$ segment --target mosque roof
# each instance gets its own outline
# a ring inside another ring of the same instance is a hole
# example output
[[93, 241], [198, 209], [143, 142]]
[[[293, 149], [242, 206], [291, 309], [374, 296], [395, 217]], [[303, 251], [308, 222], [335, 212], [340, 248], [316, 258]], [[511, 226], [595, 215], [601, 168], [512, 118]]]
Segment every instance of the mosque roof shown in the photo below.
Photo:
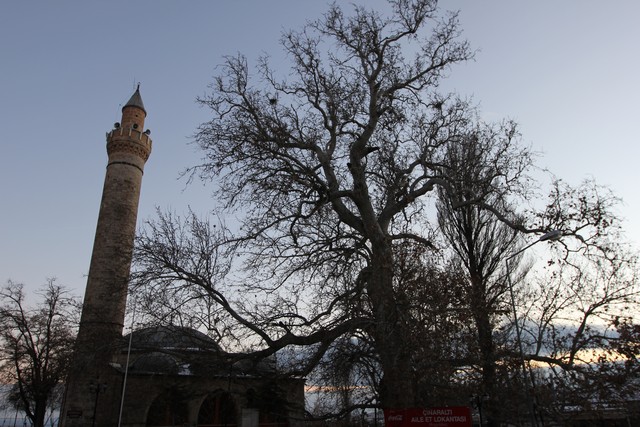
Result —
[[151, 352], [138, 357], [130, 368], [134, 372], [156, 373], [169, 374], [175, 375], [180, 373], [180, 365], [177, 359], [171, 355], [158, 352]]
[[[236, 375], [258, 374], [271, 372], [275, 370], [275, 356], [268, 357], [255, 364], [251, 361], [243, 359], [233, 362], [229, 366], [229, 360], [221, 356], [225, 353], [213, 339], [203, 333], [191, 328], [173, 325], [159, 325], [140, 329], [123, 337], [124, 344], [128, 345], [131, 336], [131, 351], [137, 355], [131, 366], [132, 372], [205, 376], [228, 375], [232, 372]], [[123, 353], [127, 351], [125, 346]]]
[[[191, 328], [173, 325], [159, 325], [133, 331], [133, 336], [131, 340], [131, 345], [132, 349], [181, 350], [202, 350], [217, 351], [221, 349], [214, 340], [205, 334], [196, 330]], [[130, 333], [124, 337], [125, 342], [129, 343]]]

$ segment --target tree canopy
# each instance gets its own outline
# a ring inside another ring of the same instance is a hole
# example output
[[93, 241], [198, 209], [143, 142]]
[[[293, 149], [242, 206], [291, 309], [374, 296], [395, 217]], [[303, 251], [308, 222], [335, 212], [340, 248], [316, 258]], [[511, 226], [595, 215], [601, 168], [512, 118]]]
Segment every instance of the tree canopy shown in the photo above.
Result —
[[[515, 360], [515, 351], [494, 342], [501, 335], [507, 341], [504, 259], [531, 238], [559, 229], [567, 239], [555, 245], [557, 266], [577, 265], [576, 257], [588, 255], [607, 263], [619, 252], [609, 237], [617, 220], [611, 209], [615, 199], [596, 186], [573, 189], [556, 180], [548, 199], [537, 206], [531, 199], [540, 199], [533, 153], [522, 141], [514, 122], [485, 123], [470, 102], [439, 88], [451, 67], [474, 57], [468, 42], [462, 39], [456, 13], [441, 13], [433, 0], [391, 0], [388, 14], [357, 5], [350, 14], [334, 3], [323, 17], [298, 30], [283, 33], [282, 46], [292, 64], [287, 72], [273, 67], [268, 57], [260, 58], [254, 70], [242, 55], [227, 57], [207, 96], [198, 101], [211, 110], [212, 119], [199, 127], [194, 140], [204, 159], [186, 172], [189, 178], [212, 182], [215, 215], [210, 219], [159, 212], [158, 218], [149, 222], [136, 242], [134, 285], [152, 295], [170, 290], [173, 300], [147, 300], [155, 312], [185, 318], [184, 310], [199, 304], [203, 316], [195, 321], [232, 350], [243, 349], [242, 357], [260, 358], [295, 346], [300, 355], [290, 367], [292, 374], [306, 375], [351, 337], [364, 344], [359, 366], [376, 366], [371, 381], [377, 395], [368, 404], [392, 409], [440, 403], [437, 387], [425, 386], [423, 366], [452, 380], [463, 366], [474, 364], [484, 371], [486, 386], [495, 387], [496, 360], [507, 355]], [[438, 342], [437, 329], [447, 332], [446, 340]], [[545, 322], [535, 336], [546, 335]], [[541, 350], [526, 356], [541, 359]], [[481, 356], [471, 355], [479, 347]]]

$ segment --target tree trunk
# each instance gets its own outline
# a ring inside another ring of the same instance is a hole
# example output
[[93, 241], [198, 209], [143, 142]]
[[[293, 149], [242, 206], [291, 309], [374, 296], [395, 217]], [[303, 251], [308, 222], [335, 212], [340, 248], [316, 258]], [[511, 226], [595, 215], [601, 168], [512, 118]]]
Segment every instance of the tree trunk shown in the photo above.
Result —
[[[483, 405], [483, 414], [487, 425], [491, 427], [495, 425], [495, 408], [492, 403], [495, 396], [495, 352], [493, 338], [493, 329], [490, 321], [485, 292], [485, 286], [481, 278], [472, 276], [471, 278], [472, 294], [471, 304], [478, 335], [478, 345], [480, 353], [480, 365], [482, 369], [482, 379], [481, 388], [479, 391], [479, 405]], [[482, 401], [485, 396], [487, 398], [486, 404]]]
[[[489, 427], [496, 425], [495, 412], [496, 409], [493, 404], [495, 397], [495, 360], [494, 347], [492, 333], [492, 329], [487, 315], [485, 314], [477, 319], [478, 335], [481, 359], [482, 375], [482, 383], [481, 394], [479, 404], [483, 406], [484, 417]], [[482, 400], [486, 395], [486, 403]]]
[[34, 418], [32, 419], [33, 427], [44, 427], [45, 418], [46, 414], [46, 405], [47, 401], [45, 398], [44, 400], [35, 402], [34, 414]]
[[374, 313], [375, 326], [372, 332], [380, 358], [383, 374], [379, 394], [380, 402], [383, 408], [396, 409], [402, 409], [414, 407], [416, 402], [414, 382], [412, 377], [411, 356], [406, 340], [410, 332], [403, 311], [406, 306], [403, 302], [398, 300], [393, 288], [393, 254], [389, 243], [385, 242], [378, 250], [374, 250], [374, 255], [372, 259], [372, 266], [367, 288]]

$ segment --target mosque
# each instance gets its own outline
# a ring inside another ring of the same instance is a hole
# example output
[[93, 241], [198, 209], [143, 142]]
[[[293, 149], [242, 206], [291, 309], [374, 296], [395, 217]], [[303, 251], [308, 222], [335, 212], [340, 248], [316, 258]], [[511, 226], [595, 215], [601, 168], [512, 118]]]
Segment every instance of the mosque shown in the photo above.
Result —
[[278, 377], [275, 360], [265, 360], [256, 367], [241, 363], [225, 364], [217, 356], [220, 352], [218, 344], [204, 334], [191, 329], [174, 326], [160, 326], [139, 330], [122, 337], [139, 199], [144, 167], [153, 147], [149, 130], [143, 130], [147, 113], [138, 87], [122, 110], [122, 118], [107, 135], [108, 160], [97, 226], [73, 364], [67, 381], [59, 425], [65, 427], [221, 426], [232, 427], [299, 427], [304, 421], [304, 379]]

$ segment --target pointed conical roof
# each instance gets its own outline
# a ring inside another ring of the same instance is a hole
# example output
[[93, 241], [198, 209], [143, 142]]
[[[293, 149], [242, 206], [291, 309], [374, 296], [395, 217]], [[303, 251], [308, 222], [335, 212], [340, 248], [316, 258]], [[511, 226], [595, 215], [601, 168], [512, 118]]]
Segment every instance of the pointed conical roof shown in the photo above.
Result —
[[134, 93], [128, 101], [123, 108], [123, 109], [127, 107], [136, 107], [142, 109], [146, 116], [146, 111], [140, 94], [139, 87], [139, 83], [136, 90]]

